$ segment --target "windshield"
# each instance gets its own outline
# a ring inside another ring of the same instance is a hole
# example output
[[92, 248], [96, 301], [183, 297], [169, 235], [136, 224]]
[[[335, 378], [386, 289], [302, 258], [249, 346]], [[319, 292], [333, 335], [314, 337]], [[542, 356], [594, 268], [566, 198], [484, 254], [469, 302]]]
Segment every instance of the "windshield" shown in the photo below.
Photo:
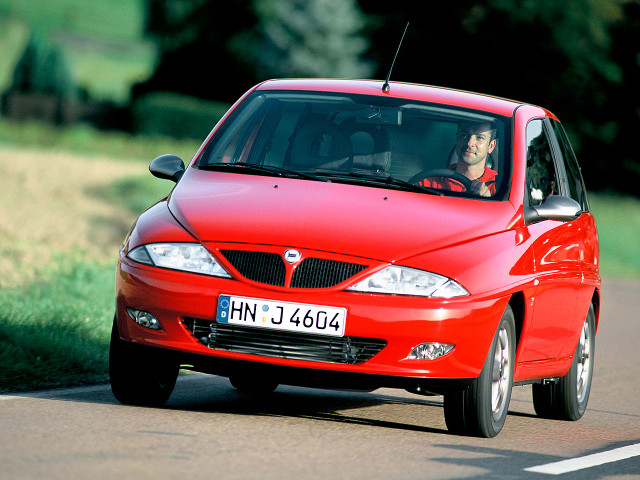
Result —
[[[443, 195], [459, 195], [502, 200], [506, 193], [510, 168], [507, 119], [476, 111], [407, 100], [360, 95], [336, 94], [316, 92], [257, 92], [244, 101], [222, 125], [209, 141], [194, 165], [198, 168], [264, 175], [292, 176], [309, 180], [365, 184], [382, 188], [405, 189]], [[473, 169], [472, 175], [462, 175], [466, 171], [471, 171], [470, 165]], [[476, 185], [470, 185], [471, 179], [477, 179]], [[478, 182], [485, 188], [479, 193]]]

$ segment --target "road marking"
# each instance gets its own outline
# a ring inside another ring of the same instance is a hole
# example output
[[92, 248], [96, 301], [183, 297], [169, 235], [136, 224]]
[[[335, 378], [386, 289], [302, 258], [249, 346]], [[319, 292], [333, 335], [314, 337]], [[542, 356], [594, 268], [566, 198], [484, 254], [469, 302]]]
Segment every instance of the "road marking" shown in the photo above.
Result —
[[527, 468], [524, 471], [554, 475], [558, 475], [618, 461], [624, 460], [636, 456], [640, 456], [640, 444], [634, 444], [607, 451], [598, 453], [533, 467]]

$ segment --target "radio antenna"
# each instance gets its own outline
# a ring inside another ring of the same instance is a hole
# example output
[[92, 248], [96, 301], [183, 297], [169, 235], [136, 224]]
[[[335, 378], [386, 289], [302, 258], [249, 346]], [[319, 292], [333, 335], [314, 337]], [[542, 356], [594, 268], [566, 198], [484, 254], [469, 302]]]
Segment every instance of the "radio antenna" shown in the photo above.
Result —
[[409, 21], [407, 21], [403, 34], [399, 43], [391, 66], [388, 73], [384, 85], [383, 83], [382, 91], [385, 92], [389, 92], [390, 90], [389, 81], [395, 62], [404, 38], [409, 25]]

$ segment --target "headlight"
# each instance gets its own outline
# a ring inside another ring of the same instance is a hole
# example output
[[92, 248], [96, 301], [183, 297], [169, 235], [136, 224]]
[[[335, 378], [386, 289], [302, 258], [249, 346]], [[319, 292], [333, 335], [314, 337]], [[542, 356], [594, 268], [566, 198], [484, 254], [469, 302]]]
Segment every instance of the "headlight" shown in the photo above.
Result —
[[421, 296], [427, 297], [450, 298], [469, 295], [469, 292], [454, 280], [434, 273], [402, 266], [389, 266], [352, 286], [347, 290], [361, 292]]
[[129, 252], [127, 256], [133, 260], [140, 263], [153, 266], [195, 273], [228, 278], [232, 278], [230, 274], [218, 263], [202, 245], [195, 243], [155, 243], [139, 246]]

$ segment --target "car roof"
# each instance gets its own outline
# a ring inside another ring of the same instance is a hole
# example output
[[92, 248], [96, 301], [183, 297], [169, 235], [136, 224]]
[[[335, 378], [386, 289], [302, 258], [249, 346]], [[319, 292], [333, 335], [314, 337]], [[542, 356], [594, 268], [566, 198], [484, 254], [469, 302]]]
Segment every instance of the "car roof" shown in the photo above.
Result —
[[274, 90], [287, 90], [314, 91], [361, 94], [395, 98], [402, 98], [447, 105], [464, 107], [483, 111], [505, 116], [513, 116], [516, 109], [525, 103], [498, 97], [476, 93], [441, 87], [407, 83], [395, 82], [389, 82], [390, 88], [388, 92], [383, 92], [383, 81], [371, 80], [327, 79], [314, 78], [312, 79], [292, 79], [270, 80], [263, 82], [256, 87], [257, 91]]

